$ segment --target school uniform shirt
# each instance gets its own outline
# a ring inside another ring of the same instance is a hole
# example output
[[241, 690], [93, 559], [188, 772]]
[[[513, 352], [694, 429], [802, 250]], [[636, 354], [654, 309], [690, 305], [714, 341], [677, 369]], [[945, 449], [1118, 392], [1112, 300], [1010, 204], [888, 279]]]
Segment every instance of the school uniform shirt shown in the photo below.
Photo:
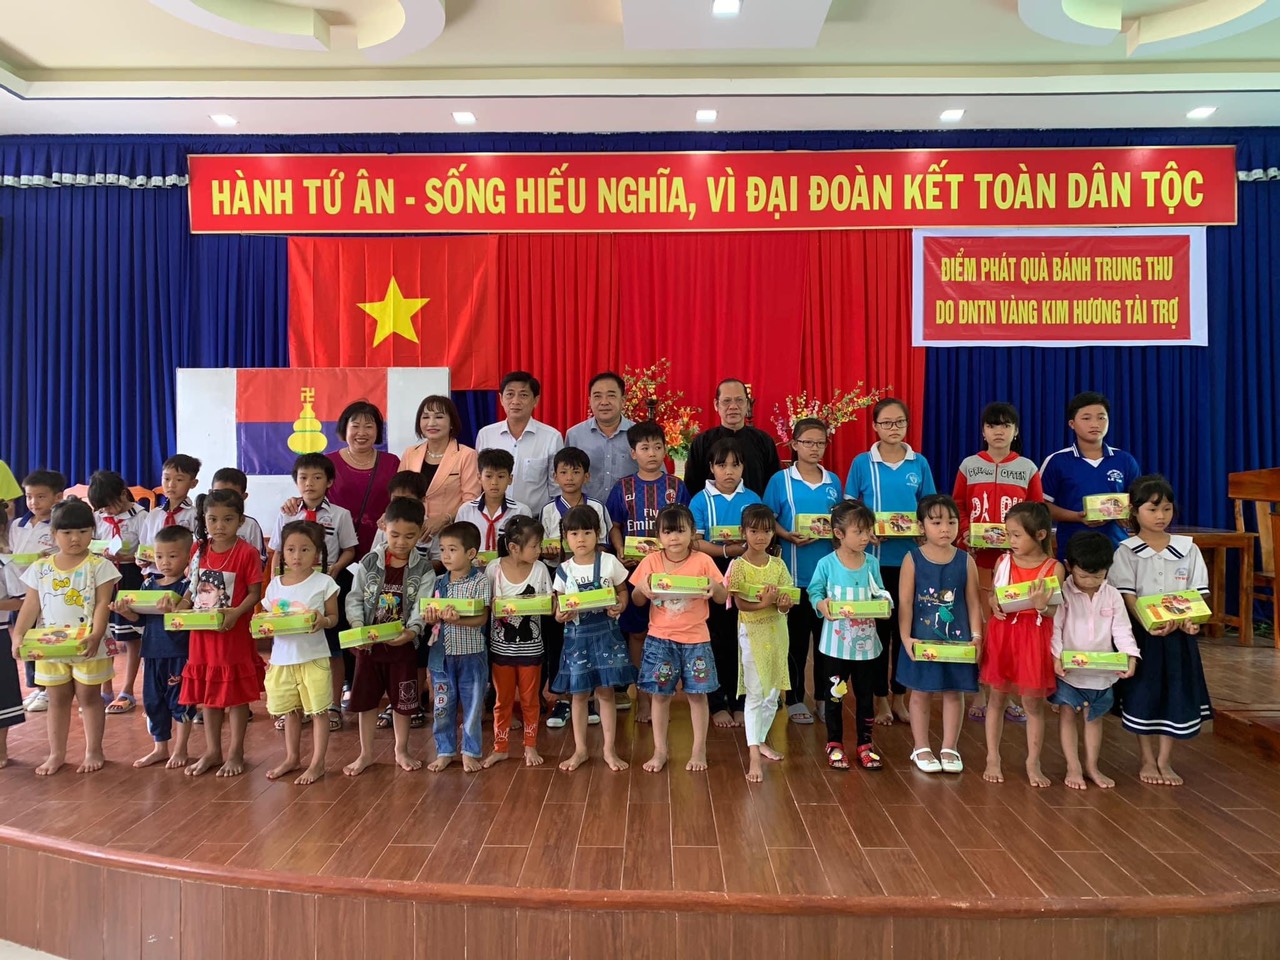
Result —
[[[146, 659], [183, 658], [188, 657], [189, 643], [189, 631], [169, 631], [164, 629], [164, 614], [141, 614], [142, 627], [141, 656]], [[167, 590], [182, 596], [187, 593], [190, 583], [187, 578], [181, 577], [171, 583], [161, 583], [163, 577], [156, 575], [145, 577], [141, 589], [149, 591]]]
[[737, 440], [743, 451], [743, 481], [746, 487], [758, 495], [762, 495], [771, 476], [782, 467], [774, 437], [755, 427], [746, 425], [735, 431], [719, 425], [698, 434], [691, 442], [685, 470], [685, 480], [690, 489], [700, 491], [711, 475], [708, 461], [712, 447], [722, 438], [731, 437]]
[[606, 501], [616, 482], [624, 477], [635, 474], [638, 467], [632, 455], [626, 431], [635, 423], [623, 416], [614, 434], [607, 436], [601, 431], [596, 418], [592, 417], [569, 428], [565, 436], [565, 445], [583, 450], [590, 460], [590, 476], [583, 488], [585, 495], [602, 503]]
[[[580, 564], [571, 555], [557, 567], [553, 580], [554, 593], [563, 594], [577, 593], [581, 590], [591, 589], [594, 575], [594, 564]], [[599, 553], [600, 587], [624, 588], [627, 584], [628, 570], [616, 556], [606, 553]], [[578, 623], [579, 619], [576, 615], [571, 622]]]
[[[439, 634], [438, 644], [442, 645], [446, 656], [463, 656], [486, 653], [486, 631], [484, 626], [471, 627], [442, 621], [435, 626]], [[452, 574], [446, 574], [436, 582], [433, 594], [440, 597], [482, 599], [486, 605], [491, 603], [492, 596], [490, 580], [483, 571], [474, 568], [462, 579], [453, 579]]]
[[[1140, 658], [1141, 654], [1135, 639], [1125, 603], [1119, 591], [1110, 582], [1104, 581], [1092, 597], [1080, 590], [1069, 576], [1062, 586], [1063, 602], [1053, 619], [1054, 626], [1050, 650], [1055, 662], [1060, 661], [1064, 650], [1096, 652], [1118, 652]], [[1066, 682], [1076, 688], [1098, 690], [1110, 688], [1119, 678], [1115, 671], [1075, 669], [1067, 672]]]
[[[858, 570], [850, 570], [833, 551], [818, 562], [809, 583], [808, 598], [815, 611], [822, 600], [863, 601], [877, 599], [893, 599], [884, 587], [878, 560], [869, 553], [864, 554], [864, 562]], [[819, 644], [820, 653], [843, 660], [858, 661], [875, 659], [883, 651], [874, 619], [866, 618], [833, 620], [822, 617], [822, 629]]]
[[[904, 444], [906, 458], [895, 464], [885, 463], [880, 452], [880, 443], [876, 442], [868, 452], [858, 455], [851, 464], [845, 487], [846, 496], [861, 501], [874, 512], [902, 511], [915, 516], [920, 500], [937, 492], [930, 467], [926, 459]], [[877, 557], [882, 567], [900, 567], [904, 558], [915, 545], [913, 538], [886, 538], [879, 544], [872, 544], [867, 551]]]
[[[121, 574], [110, 561], [96, 555], [89, 555], [71, 570], [59, 570], [52, 557], [47, 557], [29, 567], [20, 580], [24, 586], [37, 591], [41, 610], [40, 623], [47, 627], [88, 625], [92, 628], [97, 598], [97, 587], [118, 581]], [[85, 658], [90, 660], [107, 656], [101, 641], [96, 651], [90, 651]]]
[[[13, 524], [9, 531], [9, 552], [13, 555], [45, 553], [53, 552], [56, 548], [50, 520], [37, 520], [33, 515], [28, 513]], [[30, 564], [18, 565], [17, 574], [23, 573]]]
[[1013, 452], [1003, 460], [996, 462], [986, 450], [965, 459], [958, 470], [952, 495], [960, 510], [960, 520], [958, 545], [972, 553], [978, 566], [992, 569], [1003, 550], [999, 549], [969, 549], [968, 532], [972, 523], [1003, 523], [1010, 508], [1021, 501], [1040, 501], [1044, 499], [1037, 467], [1030, 459]]
[[711, 528], [718, 526], [740, 526], [743, 512], [747, 506], [763, 502], [754, 491], [747, 489], [744, 482], [740, 481], [736, 489], [730, 494], [720, 493], [713, 480], [707, 480], [704, 489], [698, 492], [691, 500], [690, 509], [694, 516], [696, 532], [709, 541]]
[[560, 491], [553, 478], [553, 461], [555, 454], [565, 445], [561, 434], [551, 426], [531, 418], [519, 438], [513, 436], [505, 420], [481, 428], [476, 437], [475, 447], [479, 452], [488, 449], [502, 449], [511, 453], [515, 462], [509, 495], [517, 502], [528, 504], [544, 504]]
[[[820, 480], [813, 484], [803, 478], [797, 466], [778, 471], [770, 480], [764, 495], [764, 502], [774, 513], [779, 524], [788, 531], [794, 531], [796, 516], [803, 514], [830, 514], [835, 505], [843, 498], [842, 487], [836, 475], [824, 469]], [[819, 561], [834, 549], [831, 539], [823, 539], [801, 547], [780, 539], [781, 555], [797, 586], [805, 590]]]
[[256, 519], [246, 516], [237, 533], [240, 539], [244, 540], [258, 551], [262, 562], [266, 563], [267, 553], [262, 528]]
[[476, 500], [463, 504], [457, 511], [455, 522], [467, 522], [476, 527], [480, 535], [482, 551], [497, 551], [497, 539], [504, 531], [511, 519], [517, 516], [532, 517], [530, 509], [522, 502], [505, 496], [502, 508], [495, 513], [488, 512], [483, 495]]
[[615, 485], [606, 503], [606, 508], [611, 522], [622, 527], [624, 536], [651, 536], [655, 533], [657, 516], [662, 508], [677, 503], [688, 505], [690, 501], [688, 490], [682, 482], [669, 474], [664, 473], [653, 480], [642, 479], [638, 474], [621, 479]]
[[[690, 644], [709, 642], [709, 633], [706, 621], [709, 613], [709, 599], [702, 597], [650, 598], [649, 635], [677, 643]], [[712, 583], [723, 581], [724, 577], [710, 557], [700, 552], [692, 551], [687, 559], [680, 564], [669, 569], [663, 552], [650, 553], [642, 560], [631, 575], [630, 582], [634, 585], [644, 585], [647, 594], [651, 577], [656, 574], [667, 573], [683, 576], [707, 577]]]
[[1207, 567], [1198, 548], [1189, 536], [1173, 535], [1163, 550], [1156, 551], [1137, 535], [1125, 539], [1116, 550], [1109, 580], [1122, 595], [1139, 597], [1191, 590], [1197, 591], [1207, 599], [1209, 595]]
[[[109, 542], [108, 550], [114, 554], [119, 552], [136, 553], [137, 547], [142, 541], [143, 529], [148, 516], [148, 511], [137, 503], [132, 503], [120, 514], [110, 514], [103, 510], [94, 511], [95, 525], [94, 538]], [[111, 542], [118, 537], [120, 542], [118, 550], [111, 546]]]
[[[328, 574], [313, 572], [299, 584], [286, 585], [279, 576], [272, 578], [264, 593], [262, 607], [269, 613], [302, 613], [311, 610], [323, 617], [327, 599], [338, 594], [339, 586]], [[330, 654], [324, 629], [318, 628], [309, 634], [278, 635], [273, 637], [270, 661], [273, 666], [295, 665], [328, 658]]]
[[[561, 535], [561, 521], [571, 508], [561, 494], [542, 508], [540, 520], [544, 528], [544, 539], [559, 539]], [[600, 522], [598, 531], [600, 546], [607, 548], [609, 542], [608, 535], [611, 523], [603, 503], [590, 497], [584, 497], [583, 504], [590, 507], [596, 512]]]
[[314, 510], [310, 510], [303, 504], [302, 509], [293, 514], [277, 513], [275, 524], [271, 538], [271, 548], [278, 553], [283, 549], [282, 530], [287, 523], [300, 520], [310, 520], [324, 528], [326, 557], [321, 559], [326, 570], [336, 563], [342, 552], [349, 548], [353, 549], [359, 544], [351, 513], [347, 509], [332, 503], [326, 496]]
[[[1083, 457], [1077, 443], [1047, 456], [1040, 470], [1044, 500], [1068, 511], [1082, 511], [1084, 496], [1108, 493], [1125, 493], [1140, 474], [1139, 464], [1131, 454], [1104, 444], [1102, 458], [1095, 462]], [[1104, 534], [1118, 546], [1128, 536], [1125, 528], [1119, 521], [1110, 521], [1099, 527], [1091, 528], [1078, 521], [1058, 521], [1056, 533], [1057, 559], [1065, 559], [1067, 544], [1075, 533], [1091, 529]]]
[[[176, 506], [168, 503], [164, 506], [148, 512], [142, 525], [141, 544], [147, 546], [155, 546], [155, 536], [162, 527], [176, 525], [184, 527], [194, 533], [196, 526], [196, 512], [191, 499], [185, 499]], [[146, 565], [143, 571], [153, 573], [158, 572], [154, 566]]]
[[[496, 603], [490, 621], [490, 663], [513, 666], [531, 666], [541, 664], [543, 659], [542, 619], [541, 615], [504, 617], [497, 614]], [[490, 582], [492, 598], [548, 595], [552, 593], [551, 575], [544, 564], [535, 562], [527, 576], [519, 582], [510, 581], [502, 569], [502, 562], [499, 558], [488, 565], [485, 572]]]

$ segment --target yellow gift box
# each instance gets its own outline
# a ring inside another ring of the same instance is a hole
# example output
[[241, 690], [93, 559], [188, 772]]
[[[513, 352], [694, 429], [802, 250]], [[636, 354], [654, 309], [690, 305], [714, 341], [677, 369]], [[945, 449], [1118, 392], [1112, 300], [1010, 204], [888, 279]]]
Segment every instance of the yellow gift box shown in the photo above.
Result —
[[478, 551], [475, 560], [476, 564], [482, 566], [486, 566], [493, 561], [499, 558], [497, 551]]
[[874, 534], [878, 537], [884, 538], [907, 537], [919, 537], [923, 535], [921, 523], [914, 514], [900, 511], [875, 512], [875, 519]]
[[545, 537], [541, 543], [541, 550], [544, 552], [553, 551], [563, 551], [562, 539], [559, 537]]
[[[1035, 581], [1029, 581], [1021, 583], [995, 587], [996, 601], [1003, 612], [1010, 613], [1033, 609], [1034, 605], [1029, 596]], [[1048, 604], [1052, 606], [1062, 604], [1061, 584], [1056, 576], [1044, 577], [1044, 582], [1050, 593]]]
[[743, 538], [742, 527], [739, 525], [718, 525], [710, 527], [708, 539], [714, 542], [726, 542], [741, 541]]
[[661, 545], [655, 537], [624, 537], [624, 558], [641, 559], [651, 553], [661, 551]]
[[552, 595], [531, 595], [512, 597], [494, 598], [494, 611], [496, 615], [504, 617], [552, 615]]
[[971, 547], [982, 549], [1007, 549], [1009, 546], [1006, 525], [998, 523], [974, 523], [970, 525], [968, 541]]
[[71, 662], [83, 660], [89, 651], [88, 646], [91, 628], [87, 623], [74, 626], [67, 626], [36, 628], [28, 630], [24, 635], [19, 648], [19, 658], [23, 660], [39, 660], [53, 662]]
[[1165, 594], [1139, 597], [1136, 604], [1137, 612], [1142, 625], [1148, 630], [1159, 624], [1168, 622], [1185, 623], [1204, 623], [1211, 619], [1213, 613], [1198, 591], [1189, 590]]
[[164, 614], [164, 626], [165, 630], [182, 631], [200, 630], [211, 631], [222, 631], [225, 620], [225, 612], [221, 610], [185, 610], [177, 612]]
[[437, 611], [442, 611], [447, 608], [452, 608], [461, 616], [475, 616], [486, 612], [487, 603], [483, 598], [445, 597], [425, 597], [420, 600], [419, 606], [422, 612], [433, 609]]
[[710, 580], [706, 577], [677, 575], [673, 574], [660, 573], [651, 575], [649, 585], [649, 591], [653, 596], [672, 595], [683, 595], [696, 596], [705, 594], [710, 589]]
[[[764, 586], [755, 584], [749, 584], [734, 592], [742, 599], [751, 602], [759, 602]], [[800, 598], [800, 588], [779, 586], [777, 588], [779, 597], [785, 596], [790, 598], [793, 603], [798, 603]]]
[[156, 560], [156, 556], [155, 547], [151, 545], [139, 545], [136, 554], [136, 559], [138, 563], [143, 565], [154, 564]]
[[132, 611], [139, 614], [154, 615], [162, 613], [158, 608], [159, 602], [165, 597], [169, 598], [171, 603], [176, 606], [181, 599], [180, 595], [173, 591], [167, 590], [122, 590], [117, 593], [117, 602], [129, 601]]
[[815, 539], [829, 539], [832, 535], [830, 514], [796, 514], [794, 524], [794, 532], [800, 536]]
[[891, 602], [887, 599], [879, 599], [860, 601], [839, 600], [827, 598], [828, 609], [830, 618], [835, 619], [888, 619], [891, 614]]
[[976, 663], [977, 657], [977, 648], [971, 644], [948, 643], [925, 643], [917, 642], [913, 644], [914, 657], [918, 661], [950, 663]]
[[251, 617], [251, 632], [256, 637], [265, 637], [308, 634], [315, 632], [318, 615], [314, 610], [298, 613], [261, 613]]
[[1119, 672], [1124, 673], [1128, 668], [1128, 655], [1120, 652], [1112, 651], [1079, 651], [1063, 650], [1061, 657], [1061, 663], [1064, 670], [1083, 669], [1093, 669]]
[[614, 587], [604, 587], [591, 590], [559, 595], [558, 604], [560, 612], [573, 613], [578, 613], [611, 608], [617, 604], [617, 595]]
[[397, 620], [392, 622], [352, 628], [339, 632], [339, 647], [346, 649], [364, 646], [394, 638], [403, 632], [405, 628], [402, 621]]
[[1083, 501], [1083, 508], [1086, 521], [1106, 521], [1127, 519], [1130, 515], [1130, 499], [1128, 493], [1107, 493], [1084, 496]]

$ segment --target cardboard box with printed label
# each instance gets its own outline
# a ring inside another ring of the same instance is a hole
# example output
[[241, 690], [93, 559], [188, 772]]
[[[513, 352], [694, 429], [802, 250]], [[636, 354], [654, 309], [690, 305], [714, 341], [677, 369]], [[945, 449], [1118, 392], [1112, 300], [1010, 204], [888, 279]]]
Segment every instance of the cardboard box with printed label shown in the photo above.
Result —
[[1136, 604], [1138, 616], [1143, 626], [1148, 630], [1159, 624], [1168, 622], [1185, 623], [1204, 623], [1211, 619], [1213, 613], [1198, 591], [1189, 590], [1160, 595], [1139, 597]]
[[[997, 602], [1003, 612], [1010, 613], [1033, 609], [1034, 603], [1029, 597], [1035, 581], [1029, 581], [1017, 584], [1011, 584], [994, 588]], [[1050, 594], [1048, 605], [1053, 606], [1062, 604], [1061, 586], [1057, 577], [1051, 576], [1043, 579]]]
[[1007, 549], [1009, 546], [1006, 525], [998, 523], [974, 523], [970, 525], [968, 541], [971, 547], [981, 549]]
[[339, 643], [341, 648], [347, 649], [369, 645], [395, 638], [404, 631], [405, 627], [402, 621], [397, 620], [392, 622], [352, 628], [339, 632]]
[[253, 616], [251, 620], [251, 631], [254, 637], [265, 637], [308, 634], [315, 632], [318, 615], [314, 610], [300, 613], [261, 613]]
[[198, 630], [207, 631], [222, 631], [225, 620], [225, 610], [185, 610], [177, 612], [164, 614], [164, 626], [165, 630], [182, 631]]
[[713, 542], [726, 542], [741, 541], [743, 538], [742, 527], [739, 525], [715, 525], [710, 528], [708, 539]]
[[503, 617], [552, 615], [552, 594], [494, 598], [494, 611], [496, 615]]
[[1086, 521], [1103, 521], [1128, 519], [1130, 512], [1130, 501], [1128, 493], [1108, 493], [1087, 496], [1083, 497], [1083, 507]]
[[617, 595], [614, 587], [605, 587], [596, 589], [559, 595], [558, 606], [560, 611], [576, 613], [600, 610], [611, 608], [617, 604]]
[[[763, 585], [750, 584], [735, 592], [736, 595], [750, 602], [758, 602], [764, 588]], [[800, 601], [800, 589], [795, 587], [786, 587], [777, 587], [779, 597], [785, 596], [790, 598], [794, 604]]]
[[422, 612], [432, 609], [439, 611], [449, 608], [455, 609], [460, 616], [475, 616], [486, 612], [487, 604], [483, 598], [457, 597], [422, 597], [418, 603]]
[[649, 591], [653, 596], [668, 595], [687, 595], [694, 596], [706, 594], [710, 587], [710, 581], [708, 577], [689, 576], [661, 573], [651, 575], [649, 585]]
[[795, 517], [794, 532], [801, 536], [816, 539], [829, 539], [832, 535], [830, 514], [797, 514]]
[[158, 609], [158, 605], [163, 598], [168, 598], [173, 606], [177, 605], [182, 598], [179, 594], [170, 590], [121, 590], [117, 595], [117, 602], [129, 601], [131, 610], [135, 613], [147, 615], [159, 614], [163, 611]]
[[1063, 650], [1061, 657], [1061, 663], [1064, 670], [1087, 669], [1124, 672], [1128, 669], [1128, 654], [1112, 651], [1079, 651]]
[[633, 559], [640, 559], [651, 553], [661, 551], [661, 545], [656, 537], [633, 537], [629, 536], [624, 538], [624, 558]]
[[888, 619], [891, 614], [891, 602], [887, 599], [878, 599], [859, 601], [839, 600], [827, 598], [828, 611], [831, 619]]
[[877, 537], [885, 538], [908, 537], [919, 537], [923, 535], [922, 525], [915, 515], [911, 513], [898, 511], [876, 512], [874, 532]]
[[87, 624], [81, 624], [74, 627], [68, 626], [36, 628], [28, 630], [24, 635], [19, 648], [19, 658], [23, 660], [39, 660], [55, 662], [71, 662], [83, 660], [88, 652], [88, 643], [92, 628]]
[[912, 645], [916, 661], [948, 663], [976, 663], [977, 657], [977, 647], [971, 644], [949, 643], [925, 643], [917, 642]]

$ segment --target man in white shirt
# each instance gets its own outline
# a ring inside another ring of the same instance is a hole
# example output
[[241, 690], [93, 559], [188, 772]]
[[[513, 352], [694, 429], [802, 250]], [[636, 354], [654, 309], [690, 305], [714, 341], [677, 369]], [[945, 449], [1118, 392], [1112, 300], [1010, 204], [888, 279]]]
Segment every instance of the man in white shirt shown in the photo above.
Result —
[[477, 450], [494, 449], [506, 450], [514, 458], [514, 470], [509, 495], [514, 501], [539, 507], [560, 494], [553, 477], [553, 457], [564, 445], [563, 438], [557, 430], [533, 418], [532, 414], [540, 399], [541, 387], [537, 378], [524, 370], [507, 373], [501, 382], [499, 398], [506, 416], [506, 420], [485, 426], [478, 432], [475, 445]]

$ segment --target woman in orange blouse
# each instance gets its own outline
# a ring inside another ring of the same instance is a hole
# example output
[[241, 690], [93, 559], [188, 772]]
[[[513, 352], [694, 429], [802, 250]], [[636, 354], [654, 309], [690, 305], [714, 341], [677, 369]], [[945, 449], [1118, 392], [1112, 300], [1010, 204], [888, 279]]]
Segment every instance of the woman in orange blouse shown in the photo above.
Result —
[[[406, 450], [401, 457], [400, 470], [419, 471], [428, 479], [428, 491], [424, 502], [427, 516], [425, 535], [434, 538], [444, 527], [453, 522], [459, 507], [467, 501], [477, 499], [481, 494], [476, 451], [459, 443], [456, 439], [461, 429], [461, 419], [453, 402], [448, 396], [432, 395], [423, 399], [417, 413], [416, 433], [423, 441]], [[433, 542], [432, 555], [437, 556], [438, 550]]]

